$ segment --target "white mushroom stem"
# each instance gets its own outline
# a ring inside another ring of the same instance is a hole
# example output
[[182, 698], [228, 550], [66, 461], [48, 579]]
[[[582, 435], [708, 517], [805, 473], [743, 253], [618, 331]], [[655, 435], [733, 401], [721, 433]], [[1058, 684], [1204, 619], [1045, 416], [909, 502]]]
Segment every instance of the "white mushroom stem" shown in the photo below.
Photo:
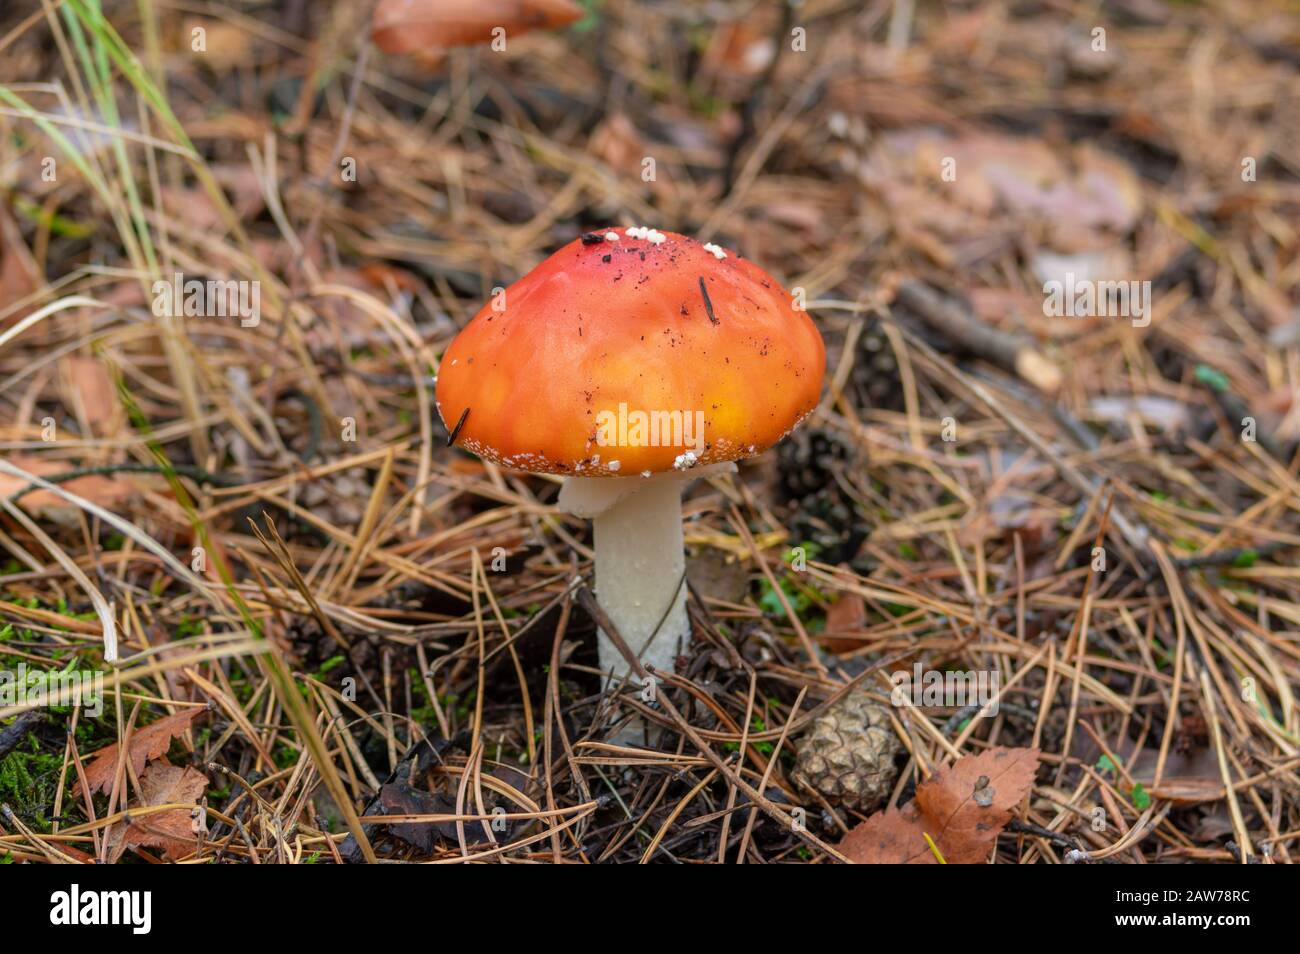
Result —
[[[594, 518], [595, 579], [597, 600], [633, 652], [637, 653], [642, 663], [671, 673], [677, 652], [689, 642], [690, 628], [682, 582], [685, 565], [681, 504], [683, 482], [674, 475], [644, 479], [645, 486]], [[630, 668], [605, 632], [598, 636], [599, 660], [602, 669], [620, 679]]]
[[[595, 581], [597, 601], [632, 651], [637, 653], [642, 663], [672, 673], [677, 654], [688, 646], [691, 628], [686, 608], [685, 561], [681, 508], [682, 490], [689, 479], [736, 468], [728, 463], [681, 473], [665, 473], [649, 477], [609, 478], [572, 477], [566, 480], [558, 501], [561, 510], [594, 520]], [[603, 630], [598, 636], [600, 668], [619, 680], [631, 670], [628, 664]]]

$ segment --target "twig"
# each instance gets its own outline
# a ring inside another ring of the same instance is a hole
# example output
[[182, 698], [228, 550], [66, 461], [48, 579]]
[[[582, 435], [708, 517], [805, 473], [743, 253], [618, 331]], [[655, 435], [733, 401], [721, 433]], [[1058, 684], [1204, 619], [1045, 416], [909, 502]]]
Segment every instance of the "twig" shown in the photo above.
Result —
[[967, 308], [962, 308], [917, 280], [907, 280], [897, 288], [895, 303], [914, 313], [932, 327], [941, 332], [972, 353], [1018, 375], [1043, 392], [1053, 394], [1059, 390], [1063, 379], [1060, 369], [1027, 341], [984, 323]]
[[30, 710], [18, 715], [13, 723], [0, 729], [0, 760], [4, 757], [26, 738], [27, 734], [38, 726], [45, 718], [45, 712], [41, 710]]

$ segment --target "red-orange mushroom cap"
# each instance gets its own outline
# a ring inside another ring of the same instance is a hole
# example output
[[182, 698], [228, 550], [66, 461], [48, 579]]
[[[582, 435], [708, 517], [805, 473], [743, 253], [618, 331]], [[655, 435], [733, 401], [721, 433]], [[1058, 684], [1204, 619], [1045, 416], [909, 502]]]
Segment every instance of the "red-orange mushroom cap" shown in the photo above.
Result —
[[772, 276], [732, 252], [674, 233], [638, 228], [591, 232], [561, 248], [483, 308], [458, 335], [441, 359], [436, 394], [439, 413], [458, 444], [491, 461], [520, 470], [576, 476], [633, 476], [739, 459], [761, 453], [781, 439], [817, 406], [825, 368], [824, 342], [811, 319]]

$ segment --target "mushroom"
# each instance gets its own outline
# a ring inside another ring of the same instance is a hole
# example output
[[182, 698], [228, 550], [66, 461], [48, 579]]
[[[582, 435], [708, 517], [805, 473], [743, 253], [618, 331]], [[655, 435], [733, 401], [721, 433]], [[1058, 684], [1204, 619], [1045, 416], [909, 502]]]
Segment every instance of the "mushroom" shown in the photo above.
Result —
[[[481, 309], [449, 346], [441, 360], [436, 395], [438, 409], [455, 443], [487, 460], [513, 469], [565, 476], [558, 503], [563, 512], [594, 520], [595, 593], [602, 610], [643, 664], [671, 673], [677, 653], [689, 641], [681, 503], [684, 484], [692, 478], [735, 469], [735, 461], [760, 454], [788, 434], [818, 405], [826, 353], [815, 324], [771, 275], [733, 252], [674, 233], [636, 227], [593, 231], [563, 247]], [[620, 679], [630, 668], [604, 632], [598, 635], [601, 668]]]

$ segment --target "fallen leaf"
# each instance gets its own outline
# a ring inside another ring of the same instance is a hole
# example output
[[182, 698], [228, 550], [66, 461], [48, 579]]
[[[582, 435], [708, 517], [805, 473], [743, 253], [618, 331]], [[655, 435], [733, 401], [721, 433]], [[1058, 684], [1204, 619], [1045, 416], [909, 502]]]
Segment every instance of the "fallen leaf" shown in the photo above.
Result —
[[424, 289], [425, 285], [417, 276], [410, 271], [381, 262], [373, 262], [359, 265], [358, 272], [373, 288], [386, 291], [391, 287], [399, 291], [415, 294]]
[[1121, 234], [1127, 233], [1134, 227], [1144, 208], [1140, 182], [1132, 168], [1125, 160], [1087, 145], [1078, 147], [1075, 156], [1075, 188], [1071, 197], [1080, 206], [1069, 210], [1079, 212], [1085, 219]]
[[866, 623], [866, 610], [864, 598], [855, 593], [846, 593], [829, 606], [826, 615], [826, 631], [829, 632], [859, 629]]
[[[69, 492], [112, 510], [136, 493], [134, 485], [125, 479], [100, 475], [90, 475], [63, 482], [60, 486]], [[19, 498], [20, 507], [34, 516], [46, 517], [60, 523], [66, 523], [74, 519], [78, 508], [53, 492], [45, 489], [35, 489]], [[30, 455], [15, 455], [5, 458], [13, 465], [35, 476], [46, 477], [76, 468], [78, 464]], [[5, 497], [29, 485], [26, 480], [7, 474], [0, 474], [0, 497]]]
[[[456, 811], [456, 798], [447, 792], [430, 792], [412, 787], [400, 773], [382, 786], [379, 795], [380, 815], [454, 815]], [[387, 829], [393, 836], [427, 854], [432, 854], [437, 847], [444, 845], [457, 845], [459, 841], [458, 827], [455, 821], [392, 823]], [[492, 838], [485, 830], [482, 822], [466, 822], [463, 827], [466, 844], [470, 847], [492, 843]], [[507, 766], [500, 766], [488, 773], [513, 787], [527, 783], [527, 776]], [[499, 831], [503, 837], [508, 836], [509, 824]]]
[[843, 854], [858, 863], [919, 864], [938, 863], [923, 836], [929, 835], [948, 864], [976, 864], [985, 862], [999, 835], [1011, 819], [1014, 809], [1032, 788], [1039, 757], [1039, 749], [997, 747], [975, 756], [962, 758], [950, 766], [939, 769], [930, 779], [917, 786], [916, 799], [901, 808], [876, 813], [852, 829], [838, 845]]
[[910, 130], [881, 136], [860, 169], [861, 180], [890, 207], [893, 217], [917, 233], [934, 233], [946, 241], [988, 240], [990, 231], [1004, 243], [1029, 231], [1043, 231], [1048, 246], [1061, 254], [1112, 248], [1132, 231], [1144, 208], [1140, 182], [1130, 165], [1119, 158], [1088, 147], [1056, 150], [1040, 140], [985, 133], [960, 136]]
[[[350, 299], [340, 296], [330, 301], [328, 312], [334, 323], [317, 320], [308, 329], [307, 340], [314, 349], [327, 349], [334, 345], [341, 333], [343, 345], [349, 348], [360, 348], [372, 346], [382, 338], [382, 332], [368, 312]], [[340, 267], [322, 270], [322, 283], [354, 289], [375, 297], [377, 290], [382, 298], [387, 298], [386, 292], [374, 285], [359, 268]]]
[[813, 233], [824, 224], [826, 217], [822, 209], [813, 203], [791, 199], [766, 203], [764, 211], [767, 218], [781, 225]]
[[689, 583], [702, 598], [718, 600], [729, 603], [737, 603], [743, 600], [749, 586], [749, 574], [743, 562], [728, 554], [712, 547], [702, 547], [687, 557], [687, 578]]
[[[203, 64], [219, 74], [242, 66], [249, 67], [257, 63], [252, 50], [254, 37], [245, 27], [218, 18], [188, 18], [181, 33], [183, 44], [180, 52], [190, 55], [193, 62]], [[203, 39], [202, 49], [195, 49], [196, 32], [201, 30]]]
[[1232, 816], [1226, 805], [1226, 801], [1221, 801], [1213, 806], [1208, 805], [1193, 815], [1199, 815], [1190, 834], [1196, 841], [1212, 841], [1235, 833]]
[[608, 116], [592, 133], [588, 146], [589, 151], [601, 159], [613, 170], [623, 173], [639, 168], [641, 159], [646, 153], [646, 148], [640, 133], [625, 114], [616, 112]]
[[818, 639], [819, 643], [829, 652], [838, 653], [850, 652], [863, 646], [860, 638], [833, 638], [847, 634], [860, 632], [865, 626], [868, 618], [864, 598], [855, 593], [846, 593], [828, 607], [826, 614], [825, 629]]
[[[455, 815], [455, 801], [443, 794], [427, 792], [412, 788], [405, 780], [398, 779], [381, 787], [379, 800], [383, 815]], [[430, 822], [393, 823], [388, 829], [393, 836], [427, 854], [431, 854], [440, 845], [457, 843], [457, 828], [455, 822]], [[481, 825], [465, 825], [467, 839], [474, 840], [474, 833], [483, 834]]]
[[999, 833], [1010, 820], [1012, 812], [1032, 786], [1039, 757], [1039, 749], [1015, 749], [996, 747], [974, 757], [963, 758], [917, 787], [916, 800], [923, 814], [940, 829], [940, 848], [948, 863], [979, 863], [986, 859]]
[[583, 8], [571, 0], [380, 0], [372, 20], [372, 38], [382, 52], [400, 54], [438, 50], [493, 41], [496, 28], [504, 28], [507, 39], [530, 31], [563, 27], [580, 19], [584, 13]]
[[[165, 208], [171, 213], [184, 219], [191, 228], [197, 231], [225, 231], [227, 224], [226, 216], [206, 190], [196, 187], [162, 185], [161, 192]], [[265, 196], [255, 170], [246, 165], [217, 165], [210, 168], [214, 178], [224, 191], [228, 203], [240, 221], [247, 221], [257, 217], [265, 209]]]
[[[136, 817], [122, 830], [119, 824], [109, 836], [110, 858], [116, 860], [128, 849], [138, 847], [157, 847], [169, 859], [176, 860], [194, 852], [197, 840], [194, 830], [191, 810], [179, 808]], [[209, 782], [204, 774], [190, 767], [178, 767], [159, 760], [151, 764], [140, 777], [140, 797], [130, 808], [143, 808], [177, 803], [196, 807]]]
[[105, 363], [95, 358], [72, 355], [61, 359], [61, 368], [70, 387], [76, 394], [89, 424], [100, 425], [112, 420], [117, 410], [117, 395]]
[[871, 816], [848, 832], [837, 848], [857, 864], [933, 864], [937, 863], [923, 836], [927, 830], [914, 801], [900, 809], [892, 807]]
[[[701, 62], [700, 75], [725, 79], [729, 77], [751, 78], [758, 75], [771, 64], [775, 54], [775, 45], [772, 41], [770, 17], [764, 18], [764, 22], [759, 22], [757, 17], [751, 16], [742, 20], [720, 23], [714, 29]], [[762, 7], [753, 9], [750, 14], [761, 14]]]
[[[38, 266], [22, 239], [21, 233], [16, 223], [0, 209], [0, 310], [32, 293], [40, 283], [40, 275]], [[10, 320], [15, 321], [22, 318], [27, 312], [19, 311], [10, 316]]]
[[[196, 707], [186, 709], [158, 720], [145, 727], [136, 729], [130, 740], [128, 751], [134, 770], [138, 776], [143, 772], [147, 761], [161, 758], [166, 752], [172, 740], [188, 729], [195, 718], [206, 709]], [[99, 790], [107, 794], [114, 778], [118, 759], [119, 743], [114, 743], [95, 752], [92, 760], [86, 767], [86, 780], [92, 792]]]

